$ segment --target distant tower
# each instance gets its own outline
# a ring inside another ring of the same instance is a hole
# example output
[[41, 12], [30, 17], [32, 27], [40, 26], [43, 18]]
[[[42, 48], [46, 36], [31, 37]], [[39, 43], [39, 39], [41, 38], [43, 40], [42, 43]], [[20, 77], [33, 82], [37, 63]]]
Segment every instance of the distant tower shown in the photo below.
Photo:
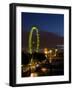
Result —
[[34, 31], [36, 31], [36, 40], [37, 38], [36, 43], [35, 52], [39, 52], [39, 42], [40, 44], [39, 35], [38, 28], [33, 26], [31, 29], [30, 34], [29, 32], [29, 36], [28, 49], [30, 54], [32, 54], [34, 46], [32, 45], [35, 44], [35, 43], [32, 38]]

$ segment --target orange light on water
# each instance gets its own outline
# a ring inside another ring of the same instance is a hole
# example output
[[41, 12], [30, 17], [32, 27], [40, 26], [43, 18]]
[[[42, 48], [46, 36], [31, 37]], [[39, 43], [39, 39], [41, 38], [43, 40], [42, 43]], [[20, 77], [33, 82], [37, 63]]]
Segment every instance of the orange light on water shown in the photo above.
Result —
[[39, 75], [36, 73], [31, 73], [31, 75], [29, 76], [33, 77], [37, 77]]
[[44, 72], [46, 72], [48, 70], [45, 68], [40, 69]]

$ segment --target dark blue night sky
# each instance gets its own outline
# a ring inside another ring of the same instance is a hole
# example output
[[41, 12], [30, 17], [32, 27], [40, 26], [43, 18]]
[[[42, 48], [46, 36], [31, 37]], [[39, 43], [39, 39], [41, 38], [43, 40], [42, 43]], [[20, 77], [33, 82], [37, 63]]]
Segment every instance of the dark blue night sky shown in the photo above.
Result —
[[26, 13], [22, 12], [22, 30], [26, 30], [29, 31], [30, 30], [32, 26], [36, 26], [40, 29], [38, 30], [41, 31], [52, 32], [60, 36], [64, 36], [64, 15], [62, 14], [48, 14], [34, 13], [28, 13], [24, 12]]

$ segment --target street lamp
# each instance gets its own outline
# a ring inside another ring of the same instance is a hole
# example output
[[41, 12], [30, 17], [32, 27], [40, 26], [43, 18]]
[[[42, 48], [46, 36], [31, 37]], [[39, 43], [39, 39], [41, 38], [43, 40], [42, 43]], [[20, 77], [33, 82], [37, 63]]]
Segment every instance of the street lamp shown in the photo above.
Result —
[[47, 59], [48, 56], [48, 49], [46, 48], [45, 47], [44, 52]]
[[52, 61], [52, 50], [49, 50], [50, 57], [49, 60], [50, 64]]
[[56, 56], [56, 54], [58, 50], [59, 49], [55, 49], [55, 53], [54, 56]]

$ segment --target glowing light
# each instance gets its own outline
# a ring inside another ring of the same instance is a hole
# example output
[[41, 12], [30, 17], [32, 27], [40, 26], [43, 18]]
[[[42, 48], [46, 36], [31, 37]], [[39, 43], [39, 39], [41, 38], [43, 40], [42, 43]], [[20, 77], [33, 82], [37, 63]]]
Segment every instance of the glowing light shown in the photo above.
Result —
[[49, 50], [49, 53], [52, 53], [52, 50]]
[[59, 49], [55, 49], [56, 53], [58, 50]]
[[29, 35], [29, 43], [28, 44], [29, 52], [31, 55], [33, 51], [32, 50], [33, 46], [32, 43], [33, 41], [32, 42], [32, 37], [33, 31], [36, 31], [37, 37], [37, 44], [35, 50], [37, 53], [39, 50], [39, 35], [37, 27], [32, 27]]
[[45, 55], [46, 54], [48, 54], [48, 49], [46, 47], [44, 50]]
[[37, 64], [36, 67], [39, 67], [39, 64]]
[[50, 58], [49, 63], [52, 63], [52, 60]]
[[31, 75], [29, 76], [33, 77], [37, 77], [39, 75], [36, 73], [31, 73]]
[[56, 56], [56, 54], [53, 55]]
[[40, 69], [44, 72], [46, 72], [48, 70], [45, 68]]

